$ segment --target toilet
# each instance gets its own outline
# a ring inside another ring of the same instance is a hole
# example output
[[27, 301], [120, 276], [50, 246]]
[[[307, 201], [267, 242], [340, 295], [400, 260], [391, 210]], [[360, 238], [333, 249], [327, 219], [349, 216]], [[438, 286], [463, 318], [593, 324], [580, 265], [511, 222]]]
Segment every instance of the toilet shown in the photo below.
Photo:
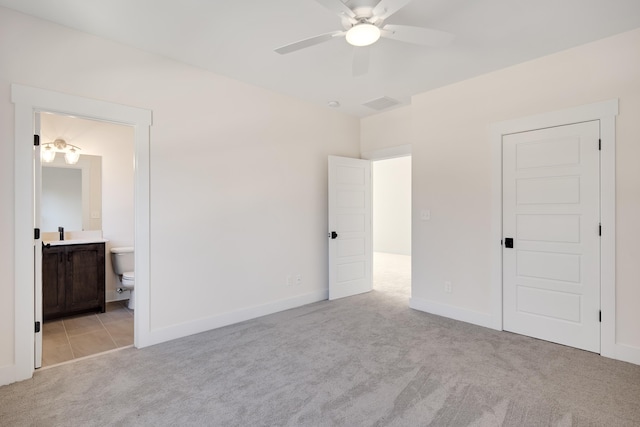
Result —
[[123, 288], [130, 291], [130, 296], [128, 304], [129, 309], [135, 309], [134, 288], [135, 277], [134, 274], [134, 247], [115, 247], [111, 249], [111, 256], [113, 271], [119, 276]]

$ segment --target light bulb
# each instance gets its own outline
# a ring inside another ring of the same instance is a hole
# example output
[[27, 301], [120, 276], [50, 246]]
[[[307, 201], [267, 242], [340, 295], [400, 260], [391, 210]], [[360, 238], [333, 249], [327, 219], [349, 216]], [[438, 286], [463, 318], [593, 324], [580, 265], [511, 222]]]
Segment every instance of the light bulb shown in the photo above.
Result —
[[370, 45], [374, 43], [379, 39], [381, 34], [380, 29], [376, 26], [371, 24], [365, 23], [355, 25], [347, 31], [346, 35], [346, 39], [349, 44], [356, 46], [366, 46]]
[[55, 150], [49, 147], [44, 147], [41, 151], [41, 161], [47, 163], [53, 162], [55, 158], [56, 154]]
[[75, 164], [78, 162], [80, 154], [79, 152], [72, 148], [65, 154], [65, 162], [68, 164]]

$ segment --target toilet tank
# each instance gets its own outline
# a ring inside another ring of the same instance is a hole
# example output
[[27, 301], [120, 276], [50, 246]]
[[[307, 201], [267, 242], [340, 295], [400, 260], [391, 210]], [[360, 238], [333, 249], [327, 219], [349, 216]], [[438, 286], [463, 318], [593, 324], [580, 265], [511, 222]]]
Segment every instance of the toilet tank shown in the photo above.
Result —
[[115, 247], [111, 249], [111, 256], [112, 266], [114, 271], [117, 275], [121, 275], [126, 272], [134, 272], [134, 247]]

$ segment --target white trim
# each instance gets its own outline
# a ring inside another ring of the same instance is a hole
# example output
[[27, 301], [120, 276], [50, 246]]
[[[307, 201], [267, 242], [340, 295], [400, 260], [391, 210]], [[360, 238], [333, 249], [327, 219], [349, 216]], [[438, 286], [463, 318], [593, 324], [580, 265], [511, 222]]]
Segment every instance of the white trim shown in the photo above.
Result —
[[603, 233], [601, 239], [601, 308], [603, 313], [601, 327], [601, 355], [616, 359], [615, 326], [615, 154], [615, 117], [618, 113], [618, 98], [607, 101], [496, 123], [490, 126], [489, 130], [492, 149], [492, 219], [491, 232], [492, 239], [491, 248], [491, 302], [492, 328], [502, 331], [502, 249], [500, 243], [502, 237], [502, 135], [588, 121], [599, 120], [602, 144], [601, 159], [601, 194], [600, 207]]
[[612, 354], [608, 355], [602, 355], [614, 359], [640, 365], [640, 348], [626, 345], [622, 344], [615, 344]]
[[[608, 117], [603, 114], [600, 119], [600, 128], [602, 145], [601, 154], [601, 174], [600, 178], [601, 188], [600, 202], [602, 231], [601, 242], [601, 309], [602, 313], [601, 334], [601, 355], [614, 358], [616, 343], [616, 237], [616, 189], [615, 174], [616, 170], [615, 149], [616, 136], [615, 131], [615, 117], [618, 113], [618, 105], [616, 99], [615, 110], [612, 106]], [[640, 356], [635, 359], [640, 361]]]
[[108, 292], [107, 290], [105, 297], [105, 303], [120, 301], [124, 300], [128, 300], [130, 295], [130, 291], [124, 289], [122, 293], [119, 293], [115, 290], [109, 290]]
[[490, 129], [494, 132], [500, 132], [501, 135], [558, 126], [612, 117], [618, 115], [618, 98], [612, 100], [589, 104], [567, 109], [544, 113], [516, 119], [499, 122], [490, 125]]
[[14, 382], [32, 377], [34, 369], [34, 312], [33, 267], [34, 263], [33, 244], [33, 167], [32, 158], [33, 116], [35, 112], [42, 111], [71, 115], [133, 126], [135, 142], [135, 205], [136, 291], [139, 295], [135, 312], [135, 347], [148, 345], [150, 329], [149, 310], [149, 130], [152, 120], [152, 111], [102, 101], [94, 100], [16, 84], [12, 84], [12, 101], [15, 105], [15, 161], [14, 165], [15, 187], [15, 234], [14, 238], [15, 272], [15, 332], [14, 343], [15, 349]]
[[411, 144], [403, 145], [376, 150], [361, 153], [361, 158], [368, 160], [381, 160], [409, 156], [412, 154], [412, 148]]
[[328, 300], [328, 290], [320, 290], [313, 292], [282, 300], [262, 305], [245, 308], [226, 313], [153, 330], [149, 337], [149, 345], [156, 344], [230, 325], [276, 313], [286, 310], [321, 301]]
[[0, 385], [4, 385], [12, 383], [18, 381], [17, 376], [16, 364], [7, 365], [0, 367]]
[[456, 320], [461, 321], [488, 328], [492, 328], [492, 316], [488, 314], [462, 308], [457, 306], [453, 306], [421, 298], [411, 297], [409, 303], [409, 307], [418, 310]]
[[14, 311], [14, 364], [15, 372], [13, 376], [13, 381], [20, 381], [31, 377], [34, 370], [34, 347], [35, 343], [34, 322], [35, 315], [34, 300], [34, 261], [33, 219], [34, 205], [33, 198], [34, 184], [32, 151], [32, 145], [28, 142], [33, 140], [33, 108], [29, 105], [15, 103], [15, 125], [14, 200], [14, 222], [15, 226], [14, 239], [14, 296], [15, 300]]

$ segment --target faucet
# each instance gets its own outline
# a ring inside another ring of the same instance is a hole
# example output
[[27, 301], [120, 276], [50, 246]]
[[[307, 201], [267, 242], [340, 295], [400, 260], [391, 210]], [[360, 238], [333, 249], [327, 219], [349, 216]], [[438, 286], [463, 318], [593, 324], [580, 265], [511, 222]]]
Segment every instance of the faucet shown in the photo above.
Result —
[[59, 240], [62, 241], [64, 240], [64, 228], [62, 227], [58, 227], [59, 236]]

